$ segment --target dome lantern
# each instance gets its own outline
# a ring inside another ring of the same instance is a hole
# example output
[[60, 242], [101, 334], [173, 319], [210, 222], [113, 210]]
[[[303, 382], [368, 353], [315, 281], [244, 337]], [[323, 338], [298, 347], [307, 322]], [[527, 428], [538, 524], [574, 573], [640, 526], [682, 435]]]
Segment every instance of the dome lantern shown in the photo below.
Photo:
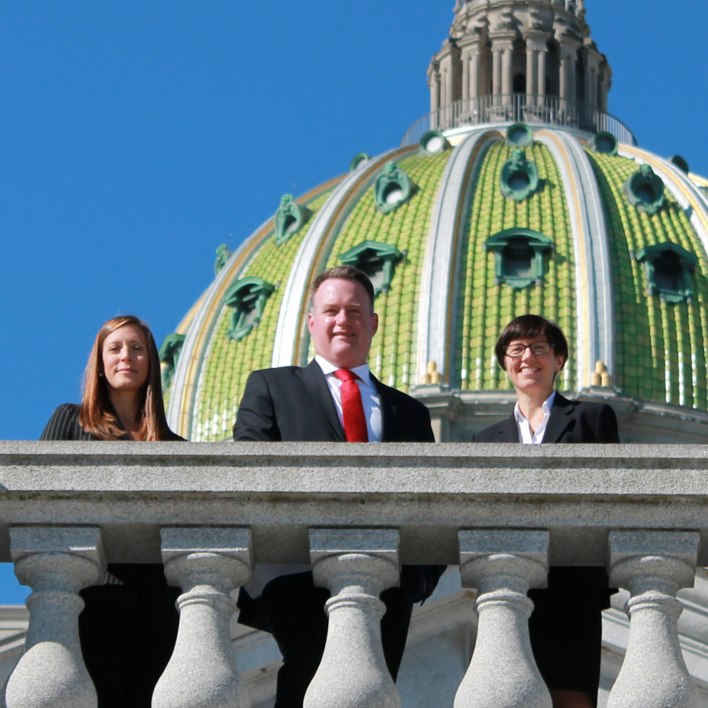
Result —
[[455, 16], [449, 34], [440, 51], [433, 56], [427, 75], [430, 92], [430, 129], [447, 129], [459, 125], [511, 120], [569, 125], [592, 133], [603, 130], [612, 73], [606, 57], [599, 52], [585, 20], [585, 4], [577, 0], [556, 0], [489, 3], [485, 0], [459, 0], [454, 9]]

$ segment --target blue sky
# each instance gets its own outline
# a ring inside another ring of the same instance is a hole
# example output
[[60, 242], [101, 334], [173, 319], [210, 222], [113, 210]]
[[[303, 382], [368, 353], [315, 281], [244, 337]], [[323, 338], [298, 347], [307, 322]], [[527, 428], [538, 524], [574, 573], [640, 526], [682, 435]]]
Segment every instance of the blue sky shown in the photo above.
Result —
[[[396, 146], [407, 128], [429, 110], [425, 74], [431, 55], [439, 49], [452, 19], [453, 0], [358, 0], [352, 3], [311, 0], [247, 3], [242, 0], [62, 0], [25, 0], [0, 5], [0, 227], [1, 231], [0, 304], [5, 331], [0, 352], [4, 388], [0, 400], [0, 439], [36, 439], [57, 404], [79, 400], [81, 376], [94, 335], [105, 320], [120, 313], [136, 313], [152, 325], [159, 345], [212, 280], [216, 246], [226, 242], [232, 249], [274, 213], [284, 192], [299, 194], [347, 170], [351, 158], [360, 151], [376, 154]], [[586, 0], [587, 18], [600, 51], [607, 55], [614, 73], [609, 109], [633, 130], [641, 145], [661, 155], [682, 154], [695, 172], [708, 176], [708, 143], [705, 136], [705, 79], [708, 51], [703, 32], [708, 16], [705, 0], [683, 0], [678, 11], [658, 0]], [[0, 604], [21, 601], [25, 594], [0, 565]]]

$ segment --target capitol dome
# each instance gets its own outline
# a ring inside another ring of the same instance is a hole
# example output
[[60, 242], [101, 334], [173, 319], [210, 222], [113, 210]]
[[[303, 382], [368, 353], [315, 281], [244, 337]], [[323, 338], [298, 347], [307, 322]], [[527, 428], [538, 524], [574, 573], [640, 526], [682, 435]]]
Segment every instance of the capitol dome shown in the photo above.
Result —
[[516, 396], [494, 357], [494, 344], [503, 326], [516, 315], [532, 312], [557, 321], [568, 337], [571, 355], [557, 386], [573, 398], [609, 401], [618, 413], [622, 442], [703, 442], [708, 429], [708, 180], [691, 173], [685, 158], [657, 156], [638, 146], [629, 128], [606, 112], [612, 74], [608, 61], [591, 40], [583, 0], [537, 0], [525, 2], [457, 1], [451, 32], [427, 70], [432, 111], [407, 131], [400, 146], [378, 156], [356, 155], [347, 172], [299, 196], [284, 195], [272, 216], [233, 253], [219, 248], [214, 281], [160, 348], [170, 427], [192, 441], [228, 440], [248, 375], [254, 369], [306, 363], [313, 354], [306, 323], [308, 285], [322, 269], [345, 263], [357, 265], [373, 277], [380, 323], [370, 354], [371, 371], [385, 383], [410, 393], [429, 405], [438, 441], [468, 440], [473, 432], [508, 416]]

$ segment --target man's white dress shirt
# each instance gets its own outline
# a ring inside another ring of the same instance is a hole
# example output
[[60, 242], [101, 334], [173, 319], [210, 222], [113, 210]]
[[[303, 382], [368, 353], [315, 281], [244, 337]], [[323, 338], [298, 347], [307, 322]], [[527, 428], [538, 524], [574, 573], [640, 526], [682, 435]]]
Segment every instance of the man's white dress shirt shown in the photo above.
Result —
[[[360, 390], [366, 423], [369, 442], [381, 442], [382, 436], [382, 428], [381, 407], [378, 393], [371, 379], [368, 363], [350, 370], [358, 377], [356, 381]], [[335, 376], [334, 372], [341, 368], [332, 364], [321, 356], [317, 355], [315, 360], [323, 371], [338, 414], [340, 423], [343, 429], [343, 416], [341, 398], [341, 389], [342, 381]]]
[[556, 393], [555, 390], [542, 405], [543, 415], [543, 420], [532, 434], [530, 423], [520, 410], [519, 402], [517, 401], [514, 410], [514, 415], [516, 422], [519, 435], [519, 441], [524, 444], [542, 444]]

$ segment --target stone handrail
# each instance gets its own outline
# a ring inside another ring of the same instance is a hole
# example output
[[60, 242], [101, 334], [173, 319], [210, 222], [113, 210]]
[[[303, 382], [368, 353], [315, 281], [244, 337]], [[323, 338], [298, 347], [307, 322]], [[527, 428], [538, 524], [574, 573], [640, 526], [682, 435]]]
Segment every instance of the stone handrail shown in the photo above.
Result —
[[678, 589], [692, 586], [696, 563], [707, 565], [708, 448], [697, 446], [531, 446], [470, 444], [414, 445], [258, 444], [0, 442], [0, 561], [14, 561], [18, 577], [32, 588], [26, 651], [6, 686], [7, 708], [38, 706], [94, 707], [97, 701], [78, 646], [77, 620], [82, 604], [77, 591], [101, 578], [105, 562], [165, 562], [168, 580], [181, 588], [179, 634], [174, 654], [156, 689], [152, 706], [248, 706], [248, 700], [230, 651], [228, 624], [235, 607], [230, 592], [248, 581], [253, 563], [311, 563], [318, 583], [331, 589], [329, 634], [323, 662], [308, 691], [305, 707], [398, 706], [400, 702], [386, 671], [380, 646], [378, 593], [396, 581], [399, 564], [436, 563], [460, 565], [464, 586], [477, 588], [478, 631], [476, 648], [455, 702], [455, 707], [551, 706], [531, 653], [526, 619], [532, 608], [525, 591], [543, 582], [548, 565], [607, 565], [613, 583], [629, 590], [630, 637], [624, 664], [609, 698], [610, 708], [695, 706], [697, 699], [677, 643]]

